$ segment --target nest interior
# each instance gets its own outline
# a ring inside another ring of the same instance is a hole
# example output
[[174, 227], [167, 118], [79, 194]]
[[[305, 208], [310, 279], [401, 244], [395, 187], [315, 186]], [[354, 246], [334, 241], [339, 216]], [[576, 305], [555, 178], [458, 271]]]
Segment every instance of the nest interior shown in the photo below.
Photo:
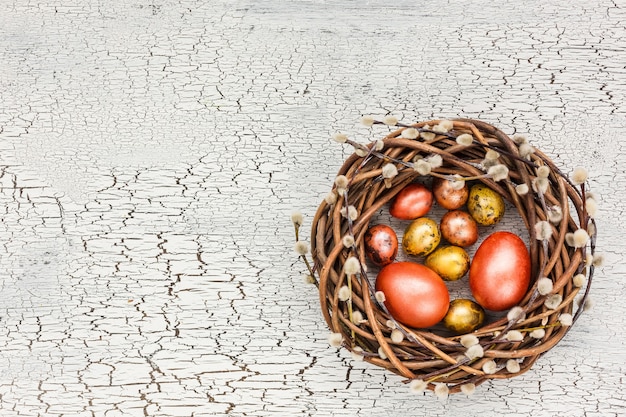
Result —
[[[374, 153], [374, 142], [348, 157], [336, 175], [345, 175], [349, 181], [347, 191], [331, 203], [326, 200], [321, 203], [313, 220], [311, 250], [315, 269], [319, 276], [318, 286], [323, 315], [332, 332], [342, 334], [343, 346], [373, 364], [405, 377], [407, 381], [422, 380], [431, 391], [439, 384], [445, 383], [451, 393], [459, 392], [465, 384], [478, 385], [488, 380], [514, 377], [528, 370], [540, 356], [558, 343], [572, 327], [558, 321], [562, 314], [571, 315], [575, 323], [583, 309], [576, 306], [587, 297], [594, 267], [585, 262], [595, 247], [595, 223], [585, 211], [585, 188], [574, 184], [545, 154], [536, 149], [529, 155], [521, 156], [518, 143], [498, 128], [478, 120], [460, 119], [452, 121], [453, 128], [445, 133], [432, 130], [441, 120], [435, 120], [403, 126], [383, 138], [384, 148]], [[531, 283], [525, 296], [519, 305], [524, 313], [512, 320], [506, 317], [487, 323], [472, 333], [485, 352], [481, 357], [467, 357], [467, 348], [461, 341], [463, 335], [450, 335], [430, 329], [415, 329], [400, 324], [403, 340], [391, 336], [393, 330], [386, 310], [375, 298], [371, 279], [363, 267], [361, 273], [347, 276], [342, 267], [349, 256], [356, 256], [364, 267], [366, 261], [363, 238], [373, 216], [403, 188], [421, 176], [411, 165], [416, 158], [440, 154], [443, 164], [432, 171], [438, 174], [467, 177], [484, 176], [480, 180], [516, 207], [530, 237], [529, 250], [532, 264]], [[489, 149], [499, 152], [498, 162], [508, 167], [509, 173], [507, 180], [495, 181], [487, 176], [480, 165]], [[552, 233], [547, 241], [536, 239], [535, 223], [547, 219], [547, 207], [560, 206], [564, 215], [556, 225], [551, 223]], [[568, 246], [566, 236], [582, 228], [590, 231], [590, 243], [582, 247]], [[538, 192], [532, 188], [538, 168], [545, 165], [550, 168], [547, 191]], [[544, 296], [537, 291], [537, 279], [548, 276], [553, 282], [552, 291]], [[396, 165], [399, 174], [392, 178], [382, 179], [382, 166], [390, 162]], [[359, 216], [353, 221], [342, 215], [342, 208], [353, 204]], [[457, 143], [455, 137], [465, 133], [471, 134], [474, 140], [470, 146]], [[429, 134], [410, 139], [401, 133], [410, 127]], [[349, 284], [351, 295], [348, 301], [340, 301], [339, 288]], [[557, 294], [561, 299], [555, 309], [545, 306], [546, 298]], [[341, 239], [349, 232], [355, 241], [354, 247], [345, 247]], [[522, 333], [522, 340], [511, 341], [505, 336], [514, 329]], [[352, 312], [359, 310], [365, 319], [356, 324], [351, 321]], [[530, 330], [539, 328], [546, 330], [542, 338], [530, 337]], [[518, 184], [526, 184], [530, 191], [522, 196], [515, 190]], [[585, 285], [576, 284], [574, 277], [583, 273], [586, 277]], [[520, 366], [507, 366], [511, 360]]]

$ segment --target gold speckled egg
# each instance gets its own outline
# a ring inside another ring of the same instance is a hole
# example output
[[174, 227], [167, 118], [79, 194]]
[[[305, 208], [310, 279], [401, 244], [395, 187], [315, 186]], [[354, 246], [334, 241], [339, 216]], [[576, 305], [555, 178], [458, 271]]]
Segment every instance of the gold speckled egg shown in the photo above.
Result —
[[484, 226], [488, 226], [493, 225], [500, 221], [504, 214], [505, 210], [504, 200], [499, 194], [483, 184], [476, 184], [471, 188], [469, 197], [467, 203], [468, 211], [477, 223]]
[[402, 243], [405, 252], [410, 255], [427, 255], [434, 251], [441, 239], [440, 231], [436, 222], [430, 218], [422, 217], [411, 222], [404, 232]]

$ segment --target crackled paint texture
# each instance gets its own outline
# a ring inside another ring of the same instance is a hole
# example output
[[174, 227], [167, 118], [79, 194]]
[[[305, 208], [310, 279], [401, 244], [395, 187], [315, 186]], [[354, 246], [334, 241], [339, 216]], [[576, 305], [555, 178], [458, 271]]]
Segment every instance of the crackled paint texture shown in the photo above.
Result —
[[[267, 0], [227, 1], [0, 1], [0, 416], [295, 416], [415, 415], [618, 416], [626, 411], [626, 366], [623, 241], [626, 92], [626, 5], [623, 1], [421, 2]], [[563, 167], [588, 166], [593, 190], [602, 196], [599, 247], [607, 262], [598, 273], [591, 294], [597, 305], [583, 316], [564, 341], [539, 360], [533, 370], [515, 379], [484, 384], [471, 399], [458, 395], [445, 401], [410, 394], [400, 378], [367, 364], [352, 361], [347, 353], [328, 346], [315, 288], [302, 282], [303, 265], [295, 260], [289, 212], [298, 208], [308, 215], [305, 230], [348, 150], [328, 140], [333, 132], [343, 131], [364, 141], [373, 136], [356, 123], [362, 114], [390, 114], [405, 120], [460, 116], [481, 118], [511, 133], [522, 132]]]

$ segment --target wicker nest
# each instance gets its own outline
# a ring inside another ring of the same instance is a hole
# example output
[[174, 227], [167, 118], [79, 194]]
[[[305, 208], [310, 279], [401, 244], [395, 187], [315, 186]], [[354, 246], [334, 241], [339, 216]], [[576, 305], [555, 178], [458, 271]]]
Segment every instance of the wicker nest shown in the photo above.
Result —
[[[594, 268], [591, 260], [595, 246], [595, 223], [587, 212], [584, 179], [580, 186], [571, 180], [540, 150], [520, 153], [519, 139], [514, 140], [495, 127], [476, 120], [461, 119], [452, 121], [453, 127], [449, 130], [435, 129], [440, 120], [402, 126], [382, 139], [384, 146], [362, 145], [349, 141], [358, 150], [345, 161], [338, 174], [347, 177], [349, 184], [336, 200], [328, 198], [321, 203], [312, 224], [311, 251], [318, 280], [321, 307], [325, 320], [339, 343], [358, 357], [406, 378], [406, 382], [415, 381], [417, 388], [435, 390], [442, 386], [446, 393], [467, 392], [487, 380], [509, 378], [526, 372], [539, 357], [557, 344], [576, 321], [583, 310]], [[384, 306], [376, 300], [372, 277], [368, 277], [363, 237], [373, 216], [404, 187], [420, 177], [412, 163], [420, 156], [440, 155], [443, 163], [431, 171], [437, 175], [484, 176], [480, 180], [516, 207], [528, 231], [532, 269], [530, 286], [513, 317], [509, 314], [484, 325], [472, 333], [475, 337], [463, 339], [466, 335], [454, 335], [433, 329], [415, 329], [396, 323], [390, 326], [390, 316]], [[497, 182], [487, 176], [481, 163], [490, 149], [499, 152], [498, 162], [509, 167], [508, 178]], [[551, 236], [545, 240], [538, 240], [535, 224], [548, 218], [547, 207], [560, 206], [563, 218], [552, 226]], [[547, 187], [542, 194], [533, 184], [540, 166], [550, 167]], [[361, 272], [347, 276], [342, 266], [351, 255], [360, 260]], [[547, 295], [538, 291], [537, 282], [540, 277], [549, 277], [554, 284]], [[587, 231], [591, 238], [581, 245], [572, 243], [572, 234], [580, 229]], [[467, 339], [481, 344], [483, 355], [469, 357]], [[382, 178], [383, 166], [392, 162], [399, 172], [392, 178]], [[470, 146], [457, 143], [456, 138], [465, 132], [474, 137]], [[352, 204], [357, 210], [359, 216], [352, 220], [345, 216], [345, 208]], [[348, 284], [351, 291], [349, 300], [340, 301], [339, 290]], [[346, 234], [353, 235], [355, 244], [346, 248], [343, 239]], [[415, 127], [420, 136], [412, 138], [403, 130]], [[364, 319], [356, 324], [350, 318], [358, 310]], [[403, 333], [401, 339], [391, 336], [395, 326]], [[520, 194], [518, 184], [526, 184], [530, 192]], [[506, 337], [515, 330], [516, 338]], [[531, 330], [544, 329], [531, 335]], [[337, 186], [332, 191], [337, 196]]]

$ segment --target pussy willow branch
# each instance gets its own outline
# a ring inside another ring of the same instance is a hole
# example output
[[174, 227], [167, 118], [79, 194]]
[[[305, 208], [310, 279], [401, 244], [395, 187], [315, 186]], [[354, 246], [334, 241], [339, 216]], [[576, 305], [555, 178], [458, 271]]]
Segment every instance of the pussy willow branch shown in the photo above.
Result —
[[[349, 139], [345, 142], [351, 145], [355, 148], [361, 149], [368, 152], [363, 158], [362, 162], [355, 172], [355, 176], [363, 167], [369, 160], [368, 157], [375, 156], [382, 160], [397, 163], [409, 168], [413, 168], [413, 164], [394, 158], [388, 156], [374, 149], [374, 144], [370, 147], [359, 143]], [[350, 184], [352, 180], [351, 178]]]
[[[346, 273], [348, 283], [348, 287], [350, 292], [350, 296], [347, 301], [348, 310], [348, 314], [350, 322], [353, 323], [353, 316], [352, 293], [352, 276]], [[347, 191], [351, 183], [350, 179], [348, 183], [348, 187], [344, 193], [344, 206], [346, 209], [346, 217], [348, 221], [348, 228], [350, 236], [354, 237], [352, 220], [349, 215], [347, 209], [349, 205], [348, 198], [348, 193]], [[351, 335], [352, 340], [355, 340], [355, 332], [351, 328]], [[356, 249], [354, 243], [352, 246], [353, 252]]]
[[[573, 324], [578, 319], [584, 310], [584, 306], [589, 294], [595, 267], [593, 263], [589, 266], [589, 270], [586, 288], [580, 301], [580, 306], [575, 314], [573, 318]], [[594, 231], [590, 238], [590, 249], [592, 257], [595, 253], [597, 233]], [[594, 219], [590, 219], [590, 221], [593, 225], [595, 230], [596, 223]]]
[[[301, 255], [299, 255], [299, 258], [301, 258], [305, 264], [309, 272], [309, 275], [313, 278], [314, 283], [318, 289], [319, 287], [319, 283], [315, 277], [314, 270], [311, 266], [305, 254]], [[299, 240], [299, 230], [301, 225], [297, 223], [294, 223], [294, 229], [296, 242], [300, 241]]]
[[[392, 162], [410, 169], [414, 169], [414, 163], [405, 161], [395, 158], [390, 157], [380, 152], [373, 149], [373, 146], [369, 148], [366, 146], [357, 142], [348, 139], [346, 142], [356, 148], [368, 151], [361, 164], [354, 174], [355, 176], [365, 164], [369, 161], [371, 156], [375, 156], [384, 161]], [[456, 179], [449, 175], [445, 175], [432, 171], [427, 175], [447, 180], [452, 180]], [[485, 176], [475, 176], [477, 177], [463, 178], [457, 178], [460, 180], [470, 180], [482, 178]], [[484, 167], [478, 164], [468, 163], [478, 169], [482, 169], [484, 172]]]
[[[476, 140], [473, 140], [472, 143], [498, 152], [500, 154], [519, 161], [530, 166], [534, 168], [538, 168], [538, 165], [531, 161], [516, 154], [512, 153], [507, 150], [494, 145], [486, 144], [480, 142]], [[432, 133], [436, 135], [444, 136], [451, 139], [456, 139], [457, 136], [451, 133], [447, 132], [438, 132], [431, 129], [420, 128], [410, 125], [404, 123], [398, 122], [396, 126], [404, 128], [414, 128], [420, 132]], [[378, 121], [374, 121], [374, 124], [385, 124], [382, 122]]]

